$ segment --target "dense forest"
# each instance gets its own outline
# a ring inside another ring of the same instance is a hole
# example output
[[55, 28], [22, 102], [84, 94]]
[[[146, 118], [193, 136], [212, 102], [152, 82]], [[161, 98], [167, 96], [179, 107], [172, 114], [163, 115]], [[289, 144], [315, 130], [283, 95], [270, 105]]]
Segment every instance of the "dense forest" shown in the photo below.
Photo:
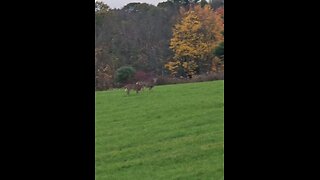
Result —
[[197, 76], [201, 75], [205, 76], [224, 72], [224, 0], [169, 0], [161, 3], [156, 6], [144, 3], [129, 3], [121, 9], [111, 9], [106, 3], [96, 1], [95, 6], [95, 62], [96, 74], [96, 90], [102, 90], [120, 86], [116, 80], [116, 73], [119, 68], [129, 66], [135, 69], [136, 72], [141, 74], [165, 78], [171, 78], [192, 79]]

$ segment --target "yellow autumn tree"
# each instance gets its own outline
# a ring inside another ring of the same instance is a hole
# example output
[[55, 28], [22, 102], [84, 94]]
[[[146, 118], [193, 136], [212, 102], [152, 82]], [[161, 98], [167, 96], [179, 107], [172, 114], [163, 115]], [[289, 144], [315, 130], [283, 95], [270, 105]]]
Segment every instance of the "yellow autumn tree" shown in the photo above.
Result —
[[210, 5], [205, 5], [202, 9], [201, 6], [195, 6], [194, 9], [195, 13], [199, 18], [199, 19], [202, 23], [202, 33], [204, 34], [205, 40], [208, 45], [210, 49], [210, 52], [218, 46], [220, 42], [222, 42], [224, 39], [222, 32], [224, 29], [224, 25], [221, 13], [220, 11], [213, 11], [213, 10]]
[[169, 62], [165, 64], [165, 68], [166, 68], [170, 71], [172, 76], [176, 76], [178, 72], [178, 70], [181, 64], [180, 61], [176, 61], [172, 60], [174, 61], [169, 61]]
[[202, 25], [199, 19], [196, 15], [194, 11], [189, 11], [180, 23], [176, 24], [173, 30], [173, 36], [171, 40], [170, 41], [170, 48], [174, 51], [175, 55], [174, 58], [177, 59], [192, 59], [197, 58], [201, 56], [201, 50], [205, 52], [208, 48], [206, 44], [204, 42], [204, 37], [203, 33], [200, 32]]
[[187, 76], [191, 77], [199, 71], [199, 67], [202, 67], [203, 63], [210, 61], [208, 56], [212, 53], [213, 49], [223, 40], [223, 36], [221, 33], [223, 29], [223, 22], [220, 16], [215, 13], [208, 5], [203, 8], [196, 6], [188, 11], [180, 11], [183, 13], [181, 21], [174, 26], [173, 31], [173, 36], [170, 41], [170, 47], [174, 52], [174, 56], [172, 61], [168, 62], [165, 66], [173, 75], [176, 75], [179, 68], [182, 68]]

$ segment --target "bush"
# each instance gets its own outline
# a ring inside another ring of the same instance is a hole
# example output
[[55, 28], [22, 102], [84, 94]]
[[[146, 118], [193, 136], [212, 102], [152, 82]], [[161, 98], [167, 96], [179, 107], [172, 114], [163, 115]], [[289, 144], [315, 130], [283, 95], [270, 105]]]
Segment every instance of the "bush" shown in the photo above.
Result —
[[137, 81], [144, 81], [148, 79], [149, 78], [148, 74], [142, 71], [137, 71], [134, 76], [134, 79]]
[[134, 77], [135, 71], [135, 69], [133, 67], [129, 66], [125, 66], [121, 67], [116, 71], [115, 80], [118, 83], [127, 83], [132, 81]]
[[187, 78], [179, 78], [173, 77], [175, 78], [169, 77], [159, 77], [156, 84], [158, 85], [175, 84], [187, 83], [198, 82], [210, 81], [217, 80], [223, 80], [224, 78], [224, 73], [222, 72], [218, 72], [220, 73], [213, 73], [198, 75], [194, 75], [191, 79]]

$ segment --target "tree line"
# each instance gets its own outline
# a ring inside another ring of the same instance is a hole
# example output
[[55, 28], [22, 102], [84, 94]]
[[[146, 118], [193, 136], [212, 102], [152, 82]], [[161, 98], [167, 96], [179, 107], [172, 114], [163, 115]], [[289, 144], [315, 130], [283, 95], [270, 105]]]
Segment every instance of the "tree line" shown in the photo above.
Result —
[[95, 2], [95, 57], [96, 79], [96, 90], [113, 88], [116, 84], [116, 73], [118, 69], [124, 66], [130, 66], [139, 72], [151, 73], [156, 76], [167, 77], [176, 77], [191, 78], [195, 75], [200, 74], [206, 74], [214, 72], [223, 72], [224, 56], [224, 9], [223, 0], [211, 0], [208, 2], [204, 0], [170, 0], [160, 3], [156, 6], [144, 3], [130, 3], [120, 9], [111, 9], [107, 4], [100, 2]]

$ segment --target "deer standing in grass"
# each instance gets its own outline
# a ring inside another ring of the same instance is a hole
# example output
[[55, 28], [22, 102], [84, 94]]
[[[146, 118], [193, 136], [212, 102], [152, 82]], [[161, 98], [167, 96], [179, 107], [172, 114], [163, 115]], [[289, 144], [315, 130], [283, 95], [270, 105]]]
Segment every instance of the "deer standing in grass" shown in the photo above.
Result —
[[125, 90], [127, 93], [127, 95], [129, 95], [131, 90], [132, 90], [132, 89], [136, 91], [137, 95], [139, 92], [140, 91], [141, 91], [143, 87], [143, 84], [141, 82], [137, 82], [134, 84], [126, 84], [128, 85], [124, 86]]
[[156, 78], [151, 79], [153, 80], [138, 82], [144, 86], [142, 87], [149, 88], [150, 91], [155, 85], [157, 80], [157, 78]]

